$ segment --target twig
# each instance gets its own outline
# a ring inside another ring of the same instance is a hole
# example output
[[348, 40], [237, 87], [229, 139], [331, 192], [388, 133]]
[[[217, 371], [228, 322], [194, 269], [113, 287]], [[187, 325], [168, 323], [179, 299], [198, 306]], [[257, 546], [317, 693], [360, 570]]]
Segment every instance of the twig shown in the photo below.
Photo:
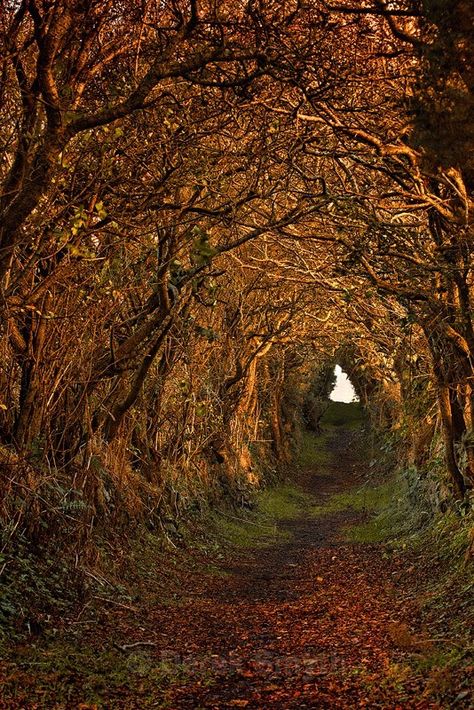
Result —
[[119, 649], [123, 651], [128, 650], [128, 649], [140, 646], [156, 646], [157, 644], [156, 642], [150, 641], [138, 641], [133, 643], [120, 645], [116, 643], [114, 645]]
[[218, 513], [227, 517], [231, 518], [240, 522], [247, 523], [254, 526], [262, 529], [271, 530], [275, 530], [275, 524], [260, 524], [250, 520], [233, 515], [224, 511], [220, 509], [216, 509]]
[[93, 598], [102, 601], [109, 603], [134, 612], [138, 612], [138, 610], [136, 607], [132, 607], [113, 600], [105, 598], [95, 595], [93, 595]]
[[84, 568], [79, 568], [82, 572], [93, 579], [97, 582], [102, 586], [107, 585], [114, 587], [113, 583], [111, 582], [101, 575], [97, 574], [99, 573], [94, 574]]

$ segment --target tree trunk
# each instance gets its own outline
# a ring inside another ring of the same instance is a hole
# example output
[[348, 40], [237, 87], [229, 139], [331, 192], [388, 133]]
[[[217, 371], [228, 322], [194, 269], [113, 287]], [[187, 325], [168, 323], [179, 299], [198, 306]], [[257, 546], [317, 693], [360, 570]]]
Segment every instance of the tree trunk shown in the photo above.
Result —
[[[467, 451], [466, 446], [468, 435], [466, 423], [466, 416], [465, 399], [462, 391], [469, 382], [472, 370], [464, 352], [450, 334], [449, 325], [449, 314], [443, 312], [432, 318], [427, 319], [424, 325], [424, 331], [427, 338], [431, 356], [434, 375], [437, 383], [437, 393], [445, 447], [445, 458], [454, 497], [462, 500], [465, 496], [467, 489], [466, 481], [460, 466], [459, 457], [461, 449]], [[466, 472], [469, 476], [469, 465]]]
[[282, 419], [282, 403], [283, 389], [282, 389], [285, 373], [283, 367], [276, 375], [268, 368], [269, 381], [273, 383], [270, 390], [270, 406], [269, 410], [270, 424], [272, 436], [273, 448], [277, 460], [284, 463], [288, 461], [288, 453], [285, 444], [285, 437]]
[[452, 393], [446, 384], [440, 384], [438, 388], [438, 399], [440, 410], [445, 448], [445, 458], [448, 471], [450, 477], [455, 498], [463, 500], [466, 492], [466, 487], [463, 475], [458, 465], [456, 451], [456, 446], [459, 433], [455, 429], [452, 412]]
[[[133, 405], [137, 399], [149, 370], [166, 338], [172, 325], [172, 320], [169, 320], [165, 328], [157, 337], [149, 350], [144, 357], [139, 367], [134, 374], [128, 390], [123, 389], [119, 390], [119, 394], [110, 410], [107, 414], [104, 426], [104, 436], [107, 441], [111, 441], [116, 434], [122, 420], [126, 413]], [[171, 366], [171, 356], [167, 347], [161, 359], [159, 370], [161, 376], [164, 376]]]
[[[27, 352], [24, 356], [22, 364], [22, 372], [20, 392], [19, 413], [15, 425], [14, 438], [20, 450], [26, 450], [30, 448], [32, 443], [40, 434], [43, 421], [45, 403], [41, 391], [42, 354], [46, 335], [47, 322], [43, 315], [38, 316], [34, 313], [29, 315], [23, 331], [23, 336], [27, 345]], [[43, 313], [48, 308], [50, 300], [49, 294], [43, 299], [42, 308]]]

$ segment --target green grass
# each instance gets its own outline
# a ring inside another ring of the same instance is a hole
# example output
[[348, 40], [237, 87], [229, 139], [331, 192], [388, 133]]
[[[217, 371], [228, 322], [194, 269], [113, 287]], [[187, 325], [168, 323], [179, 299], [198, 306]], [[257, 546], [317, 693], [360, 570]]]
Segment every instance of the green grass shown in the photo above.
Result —
[[302, 468], [308, 468], [317, 467], [328, 463], [330, 459], [330, 455], [326, 445], [329, 437], [329, 433], [325, 433], [318, 435], [313, 432], [308, 431], [304, 431], [301, 436], [298, 448], [297, 457], [297, 465]]
[[348, 403], [331, 401], [328, 408], [322, 418], [321, 423], [324, 428], [325, 426], [336, 427], [343, 426], [349, 429], [355, 429], [359, 427], [367, 420], [362, 405], [358, 402], [354, 402]]
[[274, 521], [294, 518], [299, 516], [304, 508], [308, 505], [308, 496], [300, 489], [293, 485], [286, 484], [271, 488], [266, 489], [261, 495], [258, 502], [258, 510], [265, 516]]
[[463, 516], [451, 509], [445, 513], [437, 515], [429, 524], [412, 533], [410, 540], [412, 547], [419, 549], [430, 547], [437, 549], [437, 556], [440, 561], [451, 563], [455, 560], [462, 560], [468, 547], [470, 538], [474, 529], [474, 511], [471, 511]]
[[320, 514], [336, 512], [350, 509], [360, 512], [379, 512], [386, 508], [397, 494], [397, 486], [398, 482], [394, 478], [375, 486], [363, 485], [362, 487], [336, 494], [329, 499], [324, 505], [313, 507], [314, 512]]
[[371, 515], [369, 520], [346, 528], [345, 537], [348, 541], [374, 543], [384, 541], [394, 535], [394, 531], [398, 529], [401, 523], [403, 515], [404, 485], [399, 477], [393, 477], [377, 485], [365, 485], [358, 488], [334, 495], [323, 505], [312, 507], [312, 515], [319, 516], [350, 510]]
[[366, 522], [357, 524], [346, 528], [345, 533], [345, 539], [352, 542], [365, 543], [378, 543], [385, 542], [394, 536], [394, 530], [392, 526], [393, 520], [393, 515], [387, 515], [382, 512]]
[[330, 461], [331, 455], [327, 445], [336, 427], [341, 427], [352, 430], [360, 428], [366, 421], [366, 415], [360, 403], [356, 402], [351, 403], [331, 402], [321, 420], [322, 432], [319, 434], [306, 430], [302, 432], [299, 442], [296, 463], [302, 468], [306, 468], [322, 466]]
[[260, 516], [244, 517], [241, 518], [231, 513], [221, 512], [214, 516], [212, 522], [215, 533], [220, 541], [235, 547], [244, 548], [252, 548], [271, 544], [278, 539], [284, 537], [283, 533], [277, 529], [276, 525], [263, 520]]
[[285, 520], [293, 519], [311, 509], [311, 501], [305, 493], [296, 486], [288, 484], [282, 484], [265, 489], [258, 497], [256, 509], [250, 513], [239, 513], [223, 511], [213, 514], [213, 526], [218, 537], [235, 547], [248, 548], [270, 545], [279, 540], [288, 539], [288, 532], [279, 527], [278, 523]]

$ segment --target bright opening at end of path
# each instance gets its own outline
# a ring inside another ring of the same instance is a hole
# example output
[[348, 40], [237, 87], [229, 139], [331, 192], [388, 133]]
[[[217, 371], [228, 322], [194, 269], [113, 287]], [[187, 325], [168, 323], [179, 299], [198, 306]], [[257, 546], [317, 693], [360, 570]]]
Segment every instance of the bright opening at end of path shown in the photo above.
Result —
[[359, 401], [353, 386], [345, 372], [343, 372], [340, 366], [336, 364], [335, 368], [336, 382], [334, 388], [330, 394], [330, 398], [332, 401], [349, 403], [355, 401]]

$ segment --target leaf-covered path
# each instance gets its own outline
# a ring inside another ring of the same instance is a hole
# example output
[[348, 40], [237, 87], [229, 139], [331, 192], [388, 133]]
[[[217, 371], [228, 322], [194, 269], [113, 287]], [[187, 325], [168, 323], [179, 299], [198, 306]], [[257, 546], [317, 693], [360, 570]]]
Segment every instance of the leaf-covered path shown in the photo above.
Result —
[[[346, 511], [315, 517], [308, 512], [299, 517], [281, 522], [281, 526], [290, 534], [288, 540], [249, 554], [231, 568], [232, 575], [197, 597], [184, 613], [169, 617], [162, 632], [165, 639], [172, 637], [177, 623], [181, 631], [179, 640], [169, 648], [171, 661], [181, 663], [189, 675], [185, 682], [174, 687], [169, 695], [169, 708], [219, 708], [236, 707], [259, 708], [438, 708], [438, 703], [429, 699], [417, 677], [406, 678], [401, 647], [422, 643], [406, 629], [415, 623], [405, 602], [397, 601], [396, 582], [402, 573], [379, 545], [350, 544], [344, 541], [341, 531], [360, 520], [360, 514]], [[322, 503], [333, 494], [359, 484], [365, 464], [357, 456], [354, 433], [340, 430], [331, 441], [331, 461], [324, 466], [324, 472], [307, 469], [298, 482], [311, 499]], [[160, 616], [156, 621], [159, 626], [164, 622]], [[183, 617], [187, 619], [185, 627], [181, 626]]]
[[468, 707], [469, 699], [464, 685], [453, 689], [449, 703], [441, 701], [447, 679], [421, 671], [425, 655], [433, 652], [432, 641], [420, 627], [415, 607], [406, 592], [407, 563], [380, 545], [347, 543], [343, 536], [344, 529], [360, 520], [361, 514], [347, 510], [315, 516], [314, 503], [322, 504], [335, 493], [360, 485], [366, 464], [359, 452], [355, 433], [340, 428], [330, 440], [330, 461], [322, 466], [305, 468], [298, 482], [308, 502], [296, 516], [278, 523], [284, 533], [268, 544], [236, 552], [205, 571], [199, 564], [192, 573], [181, 575], [176, 603], [162, 603], [150, 578], [148, 592], [129, 604], [111, 603], [106, 613], [87, 623], [87, 611], [70, 626], [86, 624], [74, 641], [43, 648], [40, 640], [33, 662], [30, 651], [20, 649], [16, 665], [8, 664], [3, 668], [7, 680], [1, 708], [191, 708], [354, 708], [420, 708]]

